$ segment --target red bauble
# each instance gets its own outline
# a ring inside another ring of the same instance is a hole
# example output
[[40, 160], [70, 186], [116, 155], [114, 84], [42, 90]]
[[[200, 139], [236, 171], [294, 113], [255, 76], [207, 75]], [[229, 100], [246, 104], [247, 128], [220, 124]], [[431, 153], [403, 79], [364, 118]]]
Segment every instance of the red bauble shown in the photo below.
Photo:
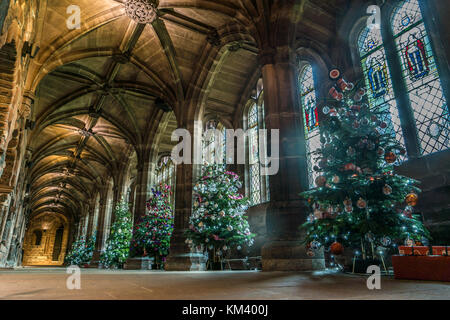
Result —
[[339, 255], [343, 254], [344, 250], [344, 248], [342, 244], [337, 242], [334, 242], [330, 247], [330, 252], [334, 255]]
[[390, 164], [395, 162], [397, 157], [396, 156], [393, 152], [386, 152], [385, 155], [385, 161]]
[[325, 185], [326, 181], [326, 177], [324, 176], [320, 176], [316, 178], [315, 181], [317, 186], [319, 187], [323, 187]]

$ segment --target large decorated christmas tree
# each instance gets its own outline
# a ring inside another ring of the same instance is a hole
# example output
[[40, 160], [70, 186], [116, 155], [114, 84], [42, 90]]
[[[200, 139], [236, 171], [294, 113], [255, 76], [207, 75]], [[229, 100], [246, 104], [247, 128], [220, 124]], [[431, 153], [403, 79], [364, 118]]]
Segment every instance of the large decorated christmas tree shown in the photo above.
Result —
[[105, 249], [100, 258], [100, 263], [107, 268], [121, 268], [128, 258], [130, 243], [132, 235], [132, 222], [131, 215], [127, 202], [122, 201], [115, 207], [115, 220], [111, 228], [110, 234], [107, 240]]
[[65, 257], [65, 265], [73, 265], [82, 266], [90, 264], [92, 259], [96, 241], [96, 236], [92, 235], [87, 241], [85, 236], [80, 236], [78, 240], [73, 243], [70, 251]]
[[248, 208], [248, 200], [238, 193], [242, 185], [240, 181], [238, 175], [230, 171], [226, 171], [223, 165], [209, 165], [204, 168], [203, 175], [194, 186], [194, 195], [193, 212], [190, 218], [190, 225], [188, 230], [186, 231], [187, 241], [192, 247], [202, 247], [209, 252], [209, 264], [222, 261], [222, 257], [235, 248], [239, 250], [245, 245], [251, 246], [253, 243], [254, 234], [251, 233], [245, 212]]
[[174, 224], [173, 209], [170, 202], [170, 197], [172, 193], [170, 186], [161, 184], [158, 189], [152, 189], [153, 195], [147, 203], [147, 213], [141, 217], [135, 228], [131, 246], [135, 255], [147, 256], [154, 257], [154, 260], [157, 265], [163, 266], [165, 261], [165, 257], [169, 254], [170, 242], [173, 232]]
[[[342, 254], [344, 246], [350, 247], [357, 252], [361, 251], [363, 258], [368, 257], [375, 258], [377, 246], [388, 247], [396, 243], [430, 236], [420, 221], [413, 214], [413, 207], [417, 202], [419, 189], [415, 186], [417, 181], [394, 173], [394, 164], [405, 155], [405, 150], [396, 140], [389, 127], [390, 116], [386, 111], [370, 108], [367, 103], [365, 88], [359, 88], [340, 77], [330, 91], [331, 98], [322, 109], [323, 117], [320, 127], [320, 138], [322, 146], [315, 154], [318, 165], [313, 168], [319, 173], [315, 181], [317, 187], [302, 194], [307, 200], [312, 212], [303, 227], [306, 232], [307, 247], [313, 249], [323, 246], [334, 254]], [[340, 73], [335, 69], [331, 75]]]

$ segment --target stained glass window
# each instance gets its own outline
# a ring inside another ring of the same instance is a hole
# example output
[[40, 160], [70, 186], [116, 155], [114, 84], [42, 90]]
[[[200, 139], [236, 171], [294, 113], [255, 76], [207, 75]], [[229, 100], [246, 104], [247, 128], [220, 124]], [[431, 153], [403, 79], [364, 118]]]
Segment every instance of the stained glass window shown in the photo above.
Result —
[[255, 205], [261, 203], [261, 181], [260, 166], [259, 143], [259, 126], [258, 107], [255, 102], [249, 110], [248, 115], [248, 126], [249, 148], [249, 160], [250, 194], [250, 198], [252, 205]]
[[173, 193], [169, 199], [173, 206], [175, 197], [173, 196], [174, 192], [176, 175], [175, 177], [175, 166], [170, 156], [162, 156], [159, 161], [156, 170], [156, 185], [158, 186], [161, 184], [170, 186]]
[[[380, 29], [367, 27], [360, 34], [358, 40], [358, 46], [362, 68], [365, 78], [366, 87], [369, 91], [368, 96], [370, 106], [376, 108], [386, 113], [381, 120], [385, 122], [387, 126], [382, 133], [388, 133], [394, 136], [398, 142], [404, 145], [404, 141], [401, 129], [401, 125], [394, 93], [390, 74], [387, 63], [386, 55], [381, 34]], [[398, 160], [404, 160], [403, 158]]]
[[450, 126], [447, 102], [444, 96], [430, 40], [425, 27], [420, 7], [417, 0], [407, 0], [401, 2], [392, 15], [391, 22], [393, 32], [398, 53], [401, 58], [402, 70], [402, 75], [405, 82], [414, 116], [420, 144], [421, 154], [425, 155], [449, 148], [450, 144], [449, 138]]
[[303, 113], [305, 128], [305, 133], [307, 152], [308, 176], [310, 187], [314, 187], [314, 181], [318, 174], [312, 169], [316, 165], [315, 152], [321, 145], [320, 140], [318, 111], [316, 101], [316, 93], [314, 84], [314, 80], [312, 68], [310, 64], [307, 64], [300, 73], [300, 92], [301, 102], [303, 109]]

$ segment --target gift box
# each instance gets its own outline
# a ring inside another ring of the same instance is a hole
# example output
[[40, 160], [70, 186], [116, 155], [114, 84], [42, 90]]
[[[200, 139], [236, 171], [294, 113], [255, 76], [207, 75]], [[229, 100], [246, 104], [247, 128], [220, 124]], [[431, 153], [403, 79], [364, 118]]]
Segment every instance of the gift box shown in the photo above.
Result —
[[425, 246], [399, 246], [399, 254], [402, 255], [412, 255], [425, 256], [429, 254], [429, 247]]
[[395, 279], [410, 280], [419, 280], [442, 281], [450, 281], [450, 256], [402, 256], [392, 255], [392, 262], [394, 270]]
[[433, 246], [432, 249], [432, 254], [435, 255], [444, 256], [448, 255], [448, 250], [449, 250], [447, 246]]

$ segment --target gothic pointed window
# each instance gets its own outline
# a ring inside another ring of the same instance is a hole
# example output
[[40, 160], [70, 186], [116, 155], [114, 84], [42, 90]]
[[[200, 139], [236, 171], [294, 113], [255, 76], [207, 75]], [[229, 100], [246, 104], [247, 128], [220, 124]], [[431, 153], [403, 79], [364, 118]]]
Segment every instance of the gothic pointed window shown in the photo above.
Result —
[[[205, 130], [203, 136], [203, 164], [210, 164], [217, 163], [216, 159], [216, 155], [220, 157], [221, 152], [222, 164], [225, 165], [226, 149], [226, 133], [225, 129], [218, 121], [214, 120], [209, 120], [206, 124]], [[214, 134], [214, 130], [218, 130], [218, 135]]]
[[260, 166], [259, 143], [259, 134], [258, 107], [255, 102], [249, 110], [248, 115], [248, 125], [249, 147], [249, 166], [250, 188], [250, 200], [253, 205], [261, 203], [261, 181]]
[[440, 79], [430, 39], [427, 32], [418, 0], [407, 0], [399, 3], [391, 18], [391, 24], [397, 51], [401, 59], [402, 75], [407, 89], [410, 102], [414, 115], [418, 135], [421, 154], [425, 155], [449, 148], [450, 144], [449, 136], [450, 132], [450, 123], [447, 102], [444, 96]]
[[[175, 166], [170, 156], [162, 156], [159, 160], [157, 165], [156, 172], [156, 186], [163, 185], [168, 185], [171, 189], [174, 194], [175, 180], [176, 179], [175, 172]], [[173, 194], [169, 199], [172, 204], [174, 204], [174, 198]]]
[[317, 175], [313, 168], [316, 165], [315, 152], [320, 146], [319, 121], [318, 110], [316, 102], [316, 92], [314, 84], [312, 65], [308, 64], [301, 69], [299, 82], [300, 84], [300, 98], [303, 110], [303, 115], [305, 135], [307, 151], [308, 177], [310, 187], [314, 187], [314, 181]]
[[265, 135], [262, 135], [261, 130], [265, 129], [264, 116], [264, 111], [263, 90], [262, 81], [260, 80], [257, 85], [257, 88], [249, 102], [249, 107], [246, 114], [248, 153], [248, 169], [247, 171], [248, 193], [251, 205], [257, 205], [264, 202], [269, 201], [270, 197], [269, 192], [269, 184], [268, 176], [262, 175], [261, 168], [261, 164], [264, 163], [264, 158], [268, 151], [262, 149], [261, 139], [266, 139]]
[[368, 98], [370, 106], [374, 108], [379, 108], [379, 111], [384, 112], [381, 120], [385, 122], [387, 126], [383, 133], [388, 133], [395, 137], [397, 141], [404, 145], [404, 141], [401, 129], [401, 124], [398, 113], [397, 105], [391, 79], [380, 29], [376, 28], [370, 28], [366, 27], [360, 34], [358, 40], [358, 46], [361, 64], [364, 75], [366, 88], [368, 88]]

